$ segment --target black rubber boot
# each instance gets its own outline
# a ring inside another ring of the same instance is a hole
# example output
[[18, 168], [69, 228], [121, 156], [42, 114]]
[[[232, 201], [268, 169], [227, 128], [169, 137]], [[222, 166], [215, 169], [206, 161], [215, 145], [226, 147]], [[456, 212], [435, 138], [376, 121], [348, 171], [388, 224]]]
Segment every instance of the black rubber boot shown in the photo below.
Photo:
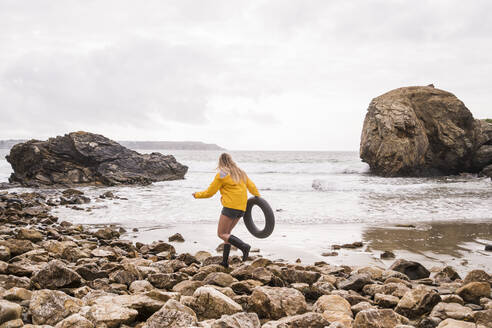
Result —
[[242, 260], [243, 262], [247, 260], [251, 246], [250, 245], [245, 243], [234, 235], [230, 235], [229, 239], [228, 240], [229, 243], [238, 248], [242, 251], [243, 255]]
[[224, 244], [223, 251], [223, 259], [220, 265], [225, 266], [223, 267], [227, 268], [229, 267], [228, 262], [229, 255], [231, 247], [231, 244]]

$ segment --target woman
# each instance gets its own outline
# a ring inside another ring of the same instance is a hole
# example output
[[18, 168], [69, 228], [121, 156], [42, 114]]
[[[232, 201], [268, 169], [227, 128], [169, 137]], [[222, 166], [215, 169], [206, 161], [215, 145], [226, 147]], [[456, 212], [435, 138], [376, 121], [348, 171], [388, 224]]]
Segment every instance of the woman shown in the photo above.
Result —
[[228, 260], [231, 244], [235, 246], [241, 250], [243, 254], [242, 260], [246, 262], [251, 247], [230, 233], [244, 213], [247, 203], [247, 189], [252, 194], [259, 197], [260, 195], [255, 185], [248, 177], [245, 172], [238, 167], [229, 154], [224, 153], [220, 155], [217, 170], [219, 171], [206, 191], [192, 193], [195, 198], [211, 198], [219, 189], [221, 194], [221, 202], [223, 206], [219, 220], [218, 229], [218, 237], [224, 241], [223, 258], [221, 265], [228, 268]]

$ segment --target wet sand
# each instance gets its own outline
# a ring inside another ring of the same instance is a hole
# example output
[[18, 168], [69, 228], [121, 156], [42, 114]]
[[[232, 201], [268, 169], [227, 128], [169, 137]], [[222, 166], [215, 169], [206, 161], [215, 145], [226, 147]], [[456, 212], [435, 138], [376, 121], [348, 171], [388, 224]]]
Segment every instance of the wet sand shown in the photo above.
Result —
[[[249, 233], [241, 221], [232, 233], [260, 250], [258, 254], [273, 259], [281, 259], [292, 262], [299, 258], [305, 264], [310, 264], [320, 260], [331, 264], [356, 266], [377, 265], [386, 268], [395, 260], [381, 260], [380, 255], [385, 249], [395, 253], [396, 257], [420, 262], [428, 268], [452, 265], [461, 274], [476, 268], [490, 271], [492, 267], [492, 253], [484, 250], [484, 244], [492, 244], [492, 222], [436, 222], [420, 223], [414, 227], [404, 227], [357, 224], [328, 224], [306, 225], [277, 224], [274, 233], [266, 239], [257, 239]], [[146, 243], [156, 240], [166, 241], [169, 236], [178, 232], [183, 235], [185, 242], [174, 244], [178, 253], [185, 252], [194, 253], [200, 250], [206, 250], [215, 255], [221, 255], [214, 250], [221, 243], [216, 234], [217, 225], [213, 224], [178, 224], [170, 226], [163, 226], [141, 229], [137, 233], [130, 232], [121, 237]], [[350, 243], [361, 240], [364, 244], [362, 248], [333, 250], [332, 245]], [[323, 257], [322, 252], [338, 251], [338, 256]]]

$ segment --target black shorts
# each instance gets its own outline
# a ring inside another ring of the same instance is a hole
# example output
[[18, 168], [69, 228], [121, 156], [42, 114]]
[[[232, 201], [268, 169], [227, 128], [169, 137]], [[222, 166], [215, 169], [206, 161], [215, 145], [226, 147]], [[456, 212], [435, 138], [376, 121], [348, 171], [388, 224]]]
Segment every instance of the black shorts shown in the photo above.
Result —
[[226, 216], [232, 219], [242, 218], [245, 212], [240, 210], [230, 208], [226, 207], [223, 207], [221, 214]]

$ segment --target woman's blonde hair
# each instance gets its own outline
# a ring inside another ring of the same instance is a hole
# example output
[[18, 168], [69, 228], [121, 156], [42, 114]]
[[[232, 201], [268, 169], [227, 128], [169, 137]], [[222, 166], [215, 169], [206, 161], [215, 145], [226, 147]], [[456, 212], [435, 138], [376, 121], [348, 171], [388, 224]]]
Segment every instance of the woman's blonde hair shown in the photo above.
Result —
[[218, 170], [230, 175], [233, 180], [238, 184], [241, 180], [242, 181], [246, 182], [248, 178], [245, 172], [237, 166], [237, 165], [233, 160], [230, 154], [226, 153], [222, 153], [219, 158], [218, 166], [217, 168]]

